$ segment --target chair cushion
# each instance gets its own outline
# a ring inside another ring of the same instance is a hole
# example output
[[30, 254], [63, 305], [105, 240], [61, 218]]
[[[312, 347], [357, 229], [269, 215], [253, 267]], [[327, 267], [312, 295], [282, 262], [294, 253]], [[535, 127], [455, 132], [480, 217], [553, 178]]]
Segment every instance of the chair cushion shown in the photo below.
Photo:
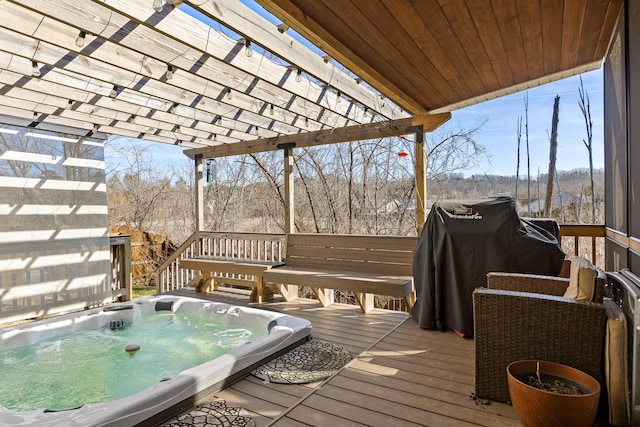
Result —
[[597, 273], [595, 268], [587, 259], [578, 256], [574, 256], [571, 261], [571, 267], [569, 281], [569, 285], [563, 297], [572, 298], [578, 300], [591, 301], [593, 298], [595, 284], [595, 280]]
[[630, 419], [630, 410], [628, 376], [627, 349], [627, 329], [626, 318], [621, 309], [611, 300], [605, 298], [604, 303], [607, 315], [607, 323], [605, 337], [605, 377], [609, 407], [609, 422], [613, 425], [629, 425]]

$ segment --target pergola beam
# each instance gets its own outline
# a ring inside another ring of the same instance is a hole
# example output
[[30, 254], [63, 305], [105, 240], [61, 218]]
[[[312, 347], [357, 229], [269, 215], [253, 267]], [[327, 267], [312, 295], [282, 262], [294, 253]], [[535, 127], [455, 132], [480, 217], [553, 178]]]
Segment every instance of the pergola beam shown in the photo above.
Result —
[[425, 115], [383, 122], [379, 122], [320, 131], [253, 140], [240, 143], [229, 144], [185, 150], [184, 154], [193, 159], [200, 154], [205, 158], [213, 158], [261, 152], [272, 151], [285, 147], [304, 147], [380, 138], [398, 136], [414, 132], [411, 128], [422, 126], [423, 132], [431, 132], [450, 119], [451, 113], [439, 113], [441, 114]]
[[215, 2], [208, 2], [185, 0], [184, 3], [198, 10], [213, 19], [283, 59], [299, 70], [303, 71], [339, 91], [344, 95], [372, 110], [377, 111], [389, 119], [394, 119], [406, 117], [406, 113], [382, 101], [379, 96], [367, 87], [357, 82], [355, 78], [349, 75], [312, 51], [300, 42], [284, 32], [280, 32], [277, 27], [248, 7], [236, 0], [219, 0]]

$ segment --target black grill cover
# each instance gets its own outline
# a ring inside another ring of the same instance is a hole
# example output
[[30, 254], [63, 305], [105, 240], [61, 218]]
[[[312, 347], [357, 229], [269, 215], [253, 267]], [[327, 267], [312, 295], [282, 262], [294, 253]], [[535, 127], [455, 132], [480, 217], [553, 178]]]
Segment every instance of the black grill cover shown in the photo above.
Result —
[[434, 203], [429, 213], [414, 253], [413, 268], [416, 293], [416, 303], [412, 309], [412, 318], [424, 329], [454, 330], [465, 336], [473, 337], [473, 319], [472, 292], [477, 287], [486, 286], [486, 274], [491, 271], [530, 273], [558, 276], [565, 256], [556, 239], [549, 231], [519, 217], [514, 200], [506, 196], [484, 201], [444, 200]]

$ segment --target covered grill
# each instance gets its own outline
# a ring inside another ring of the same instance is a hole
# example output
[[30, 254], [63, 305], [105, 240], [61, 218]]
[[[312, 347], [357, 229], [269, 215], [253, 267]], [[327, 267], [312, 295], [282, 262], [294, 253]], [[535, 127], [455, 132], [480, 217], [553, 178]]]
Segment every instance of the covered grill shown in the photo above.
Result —
[[557, 276], [561, 269], [565, 255], [559, 245], [556, 237], [546, 229], [519, 217], [514, 200], [506, 196], [484, 201], [442, 200], [434, 203], [425, 223], [414, 254], [414, 282], [416, 290], [416, 303], [412, 310], [413, 319], [424, 329], [454, 330], [464, 336], [473, 336], [473, 317], [472, 294], [475, 287], [486, 286], [486, 273], [493, 271], [541, 274]]

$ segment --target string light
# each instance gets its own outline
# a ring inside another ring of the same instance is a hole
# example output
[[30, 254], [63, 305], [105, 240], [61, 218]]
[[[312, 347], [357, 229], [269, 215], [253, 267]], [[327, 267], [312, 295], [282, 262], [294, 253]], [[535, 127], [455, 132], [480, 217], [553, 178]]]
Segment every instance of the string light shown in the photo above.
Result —
[[118, 87], [114, 85], [111, 91], [110, 92], [109, 96], [114, 99], [115, 99], [118, 93]]
[[152, 4], [153, 9], [157, 12], [161, 12], [163, 8], [163, 5], [162, 0], [153, 0], [153, 6]]
[[38, 121], [39, 115], [37, 112], [34, 112], [33, 115], [33, 120], [34, 122]]
[[295, 79], [297, 83], [302, 81], [301, 70], [299, 69], [298, 68]]
[[252, 55], [251, 41], [250, 40], [246, 40], [245, 43], [245, 53], [246, 57], [251, 57]]
[[178, 103], [174, 103], [169, 109], [168, 112], [171, 113], [175, 113], [179, 104]]
[[36, 61], [32, 61], [32, 76], [36, 77], [40, 77], [41, 76], [41, 72]]
[[336, 102], [339, 103], [341, 102], [341, 93], [339, 90], [337, 93], [337, 98]]
[[96, 131], [97, 133], [99, 128], [98, 124], [93, 124], [93, 126], [92, 130], [95, 134]]
[[171, 65], [167, 65], [167, 70], [165, 74], [167, 80], [171, 80], [173, 77], [175, 70], [175, 68]]
[[274, 106], [272, 103], [270, 106], [270, 115], [274, 115]]
[[217, 141], [217, 134], [214, 134], [213, 136], [213, 140], [216, 141]]
[[72, 107], [74, 102], [74, 101], [70, 99], [70, 101], [69, 99], [66, 107], [67, 109]]
[[131, 114], [127, 121], [132, 124], [135, 124], [135, 120], [136, 116], [133, 114]]
[[277, 25], [277, 30], [281, 33], [282, 33], [286, 32], [289, 28], [289, 27], [287, 24], [283, 23]]
[[309, 121], [307, 117], [305, 117], [305, 127], [308, 127], [309, 123]]
[[86, 32], [82, 31], [80, 31], [78, 36], [75, 41], [75, 43], [78, 48], [82, 48], [84, 46], [85, 42]]
[[227, 100], [231, 100], [232, 99], [231, 88], [227, 87], [226, 92], [226, 96]]

